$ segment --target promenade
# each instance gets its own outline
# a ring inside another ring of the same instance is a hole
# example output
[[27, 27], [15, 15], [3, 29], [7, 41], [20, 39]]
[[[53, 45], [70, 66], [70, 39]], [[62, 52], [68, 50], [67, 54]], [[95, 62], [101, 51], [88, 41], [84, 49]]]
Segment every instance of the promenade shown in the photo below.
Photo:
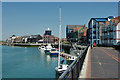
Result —
[[[120, 78], [119, 71], [120, 73], [119, 69], [120, 61], [119, 55], [120, 57], [120, 52], [116, 50], [115, 50], [112, 48], [94, 47], [96, 48], [91, 49], [91, 54], [90, 52], [91, 56], [90, 54], [91, 58], [91, 62], [90, 60], [91, 64], [91, 65], [88, 66], [89, 68], [87, 72], [91, 72], [86, 74], [88, 74], [91, 75], [91, 79], [92, 78], [96, 79], [103, 78], [101, 79], [108, 78], [112, 79], [115, 78]], [[90, 76], [87, 76], [89, 79], [90, 77]]]

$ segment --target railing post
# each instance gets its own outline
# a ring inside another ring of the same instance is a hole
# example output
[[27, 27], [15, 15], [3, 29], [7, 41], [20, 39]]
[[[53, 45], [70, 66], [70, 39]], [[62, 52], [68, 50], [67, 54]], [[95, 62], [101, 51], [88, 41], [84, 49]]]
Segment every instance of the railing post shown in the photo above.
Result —
[[73, 80], [74, 79], [73, 75], [74, 77], [74, 73], [73, 68], [71, 72], [72, 72], [72, 78], [71, 79]]

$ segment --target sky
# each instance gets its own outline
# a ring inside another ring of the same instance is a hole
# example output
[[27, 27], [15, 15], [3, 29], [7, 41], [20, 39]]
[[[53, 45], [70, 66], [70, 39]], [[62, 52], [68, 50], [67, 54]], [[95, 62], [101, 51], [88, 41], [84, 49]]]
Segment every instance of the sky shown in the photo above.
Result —
[[118, 16], [118, 3], [116, 2], [3, 2], [2, 5], [2, 39], [4, 40], [14, 34], [14, 35], [18, 36], [29, 35], [33, 35], [40, 34], [42, 37], [45, 31], [48, 27], [52, 30], [52, 34], [57, 37], [59, 36], [59, 24], [60, 18], [59, 7], [61, 7], [62, 15], [62, 33], [62, 37], [66, 37], [66, 25], [82, 25], [86, 24], [86, 26], [87, 26], [90, 19], [93, 18], [104, 18], [110, 16]]
[[120, 2], [119, 0], [118, 7], [118, 16], [120, 16]]
[[2, 0], [2, 2], [116, 2], [120, 1], [120, 0]]

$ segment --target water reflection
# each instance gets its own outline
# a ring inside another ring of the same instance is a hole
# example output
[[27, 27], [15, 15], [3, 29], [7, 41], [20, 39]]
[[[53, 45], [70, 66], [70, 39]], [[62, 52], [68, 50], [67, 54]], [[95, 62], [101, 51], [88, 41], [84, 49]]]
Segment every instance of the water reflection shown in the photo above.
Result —
[[45, 55], [48, 57], [46, 58], [48, 65], [50, 62], [50, 55]]

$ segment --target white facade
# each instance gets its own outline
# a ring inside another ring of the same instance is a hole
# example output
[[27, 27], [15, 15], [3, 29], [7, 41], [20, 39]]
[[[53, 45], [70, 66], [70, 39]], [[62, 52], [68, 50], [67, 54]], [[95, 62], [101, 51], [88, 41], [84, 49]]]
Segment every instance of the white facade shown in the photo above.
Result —
[[116, 45], [119, 41], [120, 43], [120, 21], [116, 27], [117, 28], [116, 35]]
[[89, 28], [90, 26], [89, 31], [90, 35], [89, 42], [93, 44], [95, 43], [101, 45], [102, 41], [101, 43], [101, 39], [102, 33], [101, 28], [103, 25], [105, 21], [97, 21], [93, 19], [92, 19], [89, 24]]

